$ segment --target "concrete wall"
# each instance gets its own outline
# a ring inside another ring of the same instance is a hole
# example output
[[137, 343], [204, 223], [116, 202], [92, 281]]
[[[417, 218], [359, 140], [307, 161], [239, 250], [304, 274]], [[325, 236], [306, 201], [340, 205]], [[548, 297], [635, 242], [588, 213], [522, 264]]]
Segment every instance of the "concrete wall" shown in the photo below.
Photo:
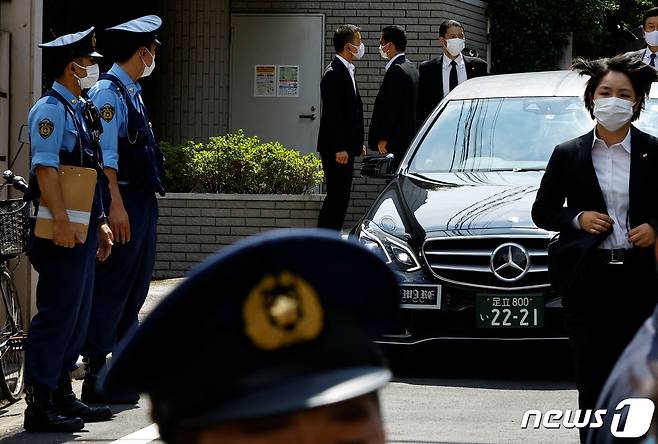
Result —
[[[153, 76], [153, 87], [159, 94], [147, 95], [158, 138], [177, 143], [190, 139], [202, 140], [211, 135], [224, 134], [228, 128], [230, 19], [230, 13], [320, 13], [326, 16], [326, 35], [325, 62], [329, 64], [334, 54], [332, 38], [335, 27], [345, 23], [352, 23], [361, 27], [367, 50], [365, 58], [357, 62], [356, 74], [365, 105], [367, 124], [383, 76], [385, 63], [378, 54], [378, 44], [381, 28], [392, 23], [406, 27], [409, 39], [408, 57], [416, 63], [437, 56], [441, 53], [437, 42], [439, 25], [444, 19], [453, 18], [462, 22], [466, 28], [467, 48], [478, 50], [482, 58], [486, 58], [487, 41], [486, 2], [479, 0], [452, 0], [448, 1], [424, 0], [377, 1], [355, 0], [350, 1], [276, 0], [149, 0], [151, 10], [162, 15], [165, 23], [162, 36], [164, 44], [159, 54], [157, 74]], [[262, 36], [266, 39], [276, 36]]]
[[[11, 36], [10, 70], [9, 111], [9, 134], [0, 134], [0, 140], [9, 142], [8, 153], [10, 159], [14, 157], [18, 151], [19, 146], [18, 142], [20, 127], [27, 122], [27, 116], [32, 104], [41, 96], [41, 59], [37, 51], [37, 43], [41, 42], [41, 29], [43, 5], [42, 0], [13, 0], [11, 1], [0, 1], [0, 30], [9, 32]], [[34, 306], [29, 302], [34, 291], [32, 275], [37, 276], [32, 272], [27, 260], [23, 260], [15, 272], [16, 281], [19, 293], [22, 298], [24, 315], [28, 315], [35, 312]], [[29, 145], [22, 152], [13, 168], [17, 173], [24, 174], [29, 170]]]
[[323, 198], [319, 195], [260, 195], [184, 194], [168, 194], [159, 200], [160, 214], [158, 225], [158, 235], [157, 254], [154, 274], [155, 278], [171, 278], [180, 277], [205, 258], [224, 247], [246, 236], [278, 228], [315, 227]]
[[158, 95], [151, 95], [149, 105], [158, 139], [175, 142], [190, 140], [206, 141], [209, 137], [225, 133], [228, 127], [229, 55], [229, 0], [196, 0], [192, 1], [170, 0], [160, 0], [158, 5], [165, 24], [162, 37], [163, 45], [158, 57], [154, 88], [158, 91]]
[[366, 56], [355, 63], [356, 67], [356, 76], [365, 107], [366, 123], [368, 123], [376, 95], [383, 78], [385, 62], [379, 55], [378, 48], [381, 30], [385, 25], [397, 24], [403, 26], [407, 30], [409, 42], [406, 53], [409, 59], [418, 63], [442, 54], [437, 43], [439, 24], [449, 18], [459, 20], [466, 28], [467, 47], [478, 50], [481, 56], [485, 59], [487, 42], [485, 10], [487, 3], [479, 0], [456, 0], [446, 1], [424, 0], [374, 1], [356, 0], [344, 1], [231, 0], [231, 11], [245, 13], [251, 12], [286, 13], [321, 13], [326, 15], [326, 38], [325, 61], [328, 65], [334, 57], [333, 34], [338, 25], [348, 23], [355, 24], [361, 28], [367, 50]]

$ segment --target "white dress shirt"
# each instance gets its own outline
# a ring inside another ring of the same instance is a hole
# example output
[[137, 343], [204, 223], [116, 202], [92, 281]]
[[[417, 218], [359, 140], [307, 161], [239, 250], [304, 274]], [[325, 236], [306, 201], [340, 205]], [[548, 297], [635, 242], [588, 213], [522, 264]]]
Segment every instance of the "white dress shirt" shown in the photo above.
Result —
[[[604, 141], [598, 138], [595, 130], [592, 151], [592, 161], [596, 174], [606, 205], [609, 216], [614, 220], [613, 231], [598, 248], [605, 249], [629, 249], [634, 247], [628, 239], [629, 228], [628, 224], [629, 194], [631, 155], [631, 134], [630, 129], [624, 140], [620, 143], [608, 147]], [[575, 222], [579, 228], [578, 217]]]
[[340, 55], [336, 55], [337, 58], [345, 65], [349, 72], [351, 77], [354, 88], [355, 94], [357, 90], [355, 79], [355, 66]]
[[658, 67], [658, 54], [654, 53], [650, 50], [647, 47], [644, 52], [643, 58], [643, 62], [648, 65], [650, 65], [651, 60], [651, 56], [652, 54], [656, 54], [656, 58], [654, 60], [654, 64], [657, 69]]
[[397, 58], [398, 58], [405, 55], [405, 53], [399, 53], [391, 59], [389, 61], [386, 65], [385, 67], [385, 71], [387, 71]]
[[[449, 89], [450, 85], [449, 81], [450, 77], [450, 72], [452, 68], [451, 64], [452, 60], [448, 57], [445, 54], [442, 58], [443, 76], [442, 75], [444, 97], [449, 93]], [[457, 74], [459, 84], [467, 80], [467, 74], [465, 65], [465, 61], [463, 56], [460, 52], [459, 57], [455, 58]]]

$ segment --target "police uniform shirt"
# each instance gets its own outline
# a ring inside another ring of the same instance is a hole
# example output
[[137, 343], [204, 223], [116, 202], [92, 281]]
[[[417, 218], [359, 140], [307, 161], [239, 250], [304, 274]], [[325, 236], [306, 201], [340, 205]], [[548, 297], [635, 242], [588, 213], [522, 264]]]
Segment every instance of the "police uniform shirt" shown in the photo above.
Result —
[[[444, 55], [442, 58], [442, 65], [443, 73], [442, 80], [443, 84], [444, 98], [450, 91], [450, 73], [452, 68], [451, 64], [453, 60], [448, 57]], [[460, 52], [459, 56], [454, 59], [456, 63], [456, 68], [458, 80], [458, 85], [462, 83], [467, 80], [467, 75], [464, 58]]]
[[[116, 87], [110, 80], [100, 80], [95, 86], [90, 89], [88, 95], [98, 109], [100, 113], [103, 130], [100, 140], [105, 166], [113, 169], [118, 170], [118, 139], [127, 135], [128, 108], [121, 93], [118, 92]], [[130, 96], [133, 105], [137, 110], [141, 110], [140, 97], [141, 86], [130, 77], [118, 64], [114, 64], [108, 73], [118, 78], [126, 88]]]
[[[72, 151], [76, 145], [78, 136], [74, 122], [62, 103], [54, 97], [42, 97], [33, 106], [28, 117], [28, 125], [30, 134], [32, 157], [31, 167], [33, 172], [37, 166], [44, 166], [59, 169], [59, 154], [61, 150]], [[71, 104], [78, 114], [82, 101], [60, 83], [55, 82], [52, 88]]]

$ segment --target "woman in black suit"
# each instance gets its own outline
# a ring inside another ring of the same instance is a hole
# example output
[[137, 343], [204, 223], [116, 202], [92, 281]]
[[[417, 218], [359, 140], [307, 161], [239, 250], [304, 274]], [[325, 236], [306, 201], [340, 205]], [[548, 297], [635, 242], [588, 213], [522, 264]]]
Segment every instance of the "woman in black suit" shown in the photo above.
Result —
[[635, 128], [631, 123], [639, 118], [653, 82], [658, 80], [658, 73], [637, 59], [627, 56], [617, 56], [613, 58], [590, 61], [579, 60], [573, 66], [580, 74], [590, 76], [584, 95], [585, 106], [596, 121], [595, 129], [580, 137], [557, 146], [550, 159], [533, 207], [532, 216], [536, 225], [547, 230], [559, 232], [559, 238], [549, 246], [549, 268], [553, 283], [562, 295], [565, 325], [573, 353], [580, 409], [592, 409], [613, 365], [642, 323], [652, 312], [657, 300], [657, 291], [653, 250], [658, 230], [658, 139]]

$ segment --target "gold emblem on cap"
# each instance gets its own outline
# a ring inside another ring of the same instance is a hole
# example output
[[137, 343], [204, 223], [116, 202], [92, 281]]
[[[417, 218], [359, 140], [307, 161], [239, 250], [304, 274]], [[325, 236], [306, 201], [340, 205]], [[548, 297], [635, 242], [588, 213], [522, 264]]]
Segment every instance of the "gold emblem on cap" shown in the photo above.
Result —
[[245, 325], [245, 333], [257, 347], [266, 350], [275, 350], [298, 343], [313, 340], [321, 333], [323, 326], [323, 311], [317, 294], [313, 287], [300, 277], [288, 272], [284, 272], [277, 276], [268, 275], [264, 277], [258, 285], [252, 289], [247, 298], [243, 307], [243, 314]]
[[92, 35], [91, 41], [93, 50], [95, 51], [96, 47], [96, 36], [94, 32]]

